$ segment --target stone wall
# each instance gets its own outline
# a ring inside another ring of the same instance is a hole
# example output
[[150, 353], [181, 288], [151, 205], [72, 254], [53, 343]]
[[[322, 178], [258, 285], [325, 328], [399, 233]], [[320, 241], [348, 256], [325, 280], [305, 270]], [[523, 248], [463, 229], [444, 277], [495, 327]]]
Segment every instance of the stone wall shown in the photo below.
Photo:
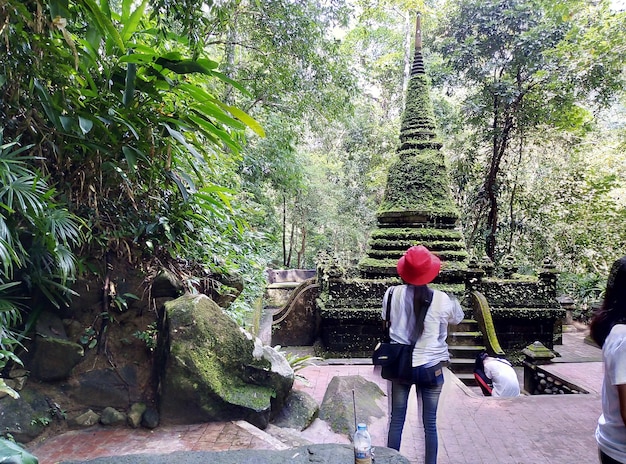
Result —
[[589, 392], [580, 387], [560, 378], [536, 365], [525, 361], [524, 364], [524, 390], [531, 395], [550, 395], [573, 394], [587, 394]]
[[[494, 325], [501, 347], [507, 352], [519, 350], [538, 340], [549, 348], [561, 342], [562, 333], [561, 328], [565, 313], [556, 300], [556, 273], [547, 261], [537, 277], [512, 274], [505, 278], [487, 277], [477, 269], [470, 269], [465, 284], [466, 294], [474, 290], [481, 292], [486, 298], [490, 308]], [[373, 348], [383, 335], [381, 323], [381, 303], [386, 287], [400, 283], [399, 278], [373, 279], [347, 278], [346, 273], [327, 257], [320, 262], [318, 269], [319, 296], [316, 302], [320, 318], [320, 340], [322, 349], [320, 355], [338, 357], [369, 357]], [[466, 317], [472, 317], [472, 310], [467, 298], [457, 295], [462, 301]], [[440, 290], [451, 291], [447, 287]]]
[[321, 285], [320, 297], [316, 300], [320, 316], [320, 341], [325, 351], [324, 355], [336, 357], [362, 356], [369, 357], [373, 349], [383, 336], [381, 317], [381, 304], [384, 293], [387, 287], [395, 282], [384, 280], [346, 279], [342, 277], [330, 277], [326, 274], [322, 274]]
[[508, 308], [498, 308], [491, 311], [496, 333], [501, 346], [505, 351], [518, 350], [536, 341], [540, 341], [544, 345], [551, 349], [557, 344], [562, 343], [562, 326], [561, 322], [564, 315], [564, 311], [557, 309]]
[[565, 317], [565, 311], [557, 301], [556, 292], [557, 274], [550, 260], [546, 260], [537, 277], [516, 274], [512, 272], [501, 278], [491, 277], [470, 262], [466, 284], [466, 292], [477, 291], [483, 294], [488, 302], [497, 336], [501, 346], [506, 351], [520, 350], [537, 340], [552, 350], [554, 344], [562, 343], [562, 323]]

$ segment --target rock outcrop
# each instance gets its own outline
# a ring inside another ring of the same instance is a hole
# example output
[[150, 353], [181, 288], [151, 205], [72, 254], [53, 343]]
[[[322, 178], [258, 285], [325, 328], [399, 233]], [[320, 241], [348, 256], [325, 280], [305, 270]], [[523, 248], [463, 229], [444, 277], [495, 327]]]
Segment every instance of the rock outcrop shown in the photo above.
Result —
[[260, 428], [265, 428], [271, 417], [281, 409], [293, 385], [294, 373], [285, 358], [273, 348], [266, 346], [243, 330], [214, 302], [205, 295], [186, 295], [165, 304], [165, 336], [159, 340], [157, 351], [159, 357], [158, 362], [162, 369], [159, 404], [163, 421], [192, 423], [206, 421], [244, 419]]

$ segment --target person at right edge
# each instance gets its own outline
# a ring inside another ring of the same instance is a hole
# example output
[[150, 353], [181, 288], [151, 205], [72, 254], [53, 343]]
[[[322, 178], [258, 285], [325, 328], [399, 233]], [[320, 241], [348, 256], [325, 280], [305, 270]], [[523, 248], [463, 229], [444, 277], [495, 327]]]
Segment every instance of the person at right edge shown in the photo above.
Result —
[[415, 344], [412, 357], [413, 379], [405, 381], [389, 381], [390, 414], [387, 447], [399, 450], [407, 409], [408, 398], [412, 385], [415, 385], [419, 411], [421, 406], [422, 418], [425, 434], [425, 464], [437, 464], [438, 442], [436, 421], [438, 403], [444, 380], [443, 371], [443, 364], [450, 360], [446, 341], [448, 324], [457, 324], [462, 321], [464, 315], [459, 303], [445, 293], [428, 287], [440, 272], [441, 260], [421, 244], [409, 248], [397, 263], [398, 274], [405, 284], [388, 288], [383, 298], [383, 318], [388, 299], [391, 292], [390, 321], [389, 335], [392, 342], [408, 344]]
[[614, 263], [610, 272], [602, 305], [593, 317], [590, 326], [590, 336], [602, 349], [602, 354], [604, 366], [604, 374], [602, 390], [602, 413], [599, 418], [595, 434], [599, 450], [599, 459], [602, 464], [626, 463], [626, 255]]

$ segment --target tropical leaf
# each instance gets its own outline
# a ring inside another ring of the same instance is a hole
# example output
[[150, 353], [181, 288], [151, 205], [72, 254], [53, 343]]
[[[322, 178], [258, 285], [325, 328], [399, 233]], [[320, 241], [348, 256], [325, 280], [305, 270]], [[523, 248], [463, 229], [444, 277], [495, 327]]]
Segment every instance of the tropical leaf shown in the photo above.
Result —
[[21, 176], [14, 179], [10, 185], [5, 185], [0, 188], [0, 199], [12, 213], [17, 207], [23, 211], [30, 210], [36, 215], [41, 213], [46, 207], [46, 203], [42, 201], [41, 196], [44, 195], [47, 189], [45, 183], [31, 174], [30, 176]]
[[238, 108], [220, 103], [217, 103], [222, 107], [232, 114], [237, 118], [243, 122], [249, 127], [258, 135], [261, 137], [265, 137], [265, 131], [257, 121], [246, 113]]
[[103, 1], [103, 7], [102, 9], [96, 4], [94, 0], [77, 0], [86, 7], [95, 21], [95, 24], [98, 28], [101, 35], [107, 39], [107, 43], [111, 39], [115, 45], [124, 53], [126, 48], [121, 36], [111, 20], [110, 11], [108, 8], [108, 2]]
[[125, 87], [123, 97], [123, 103], [125, 107], [129, 107], [132, 102], [135, 90], [135, 83], [137, 68], [136, 64], [132, 63], [127, 64], [127, 69], [125, 83]]
[[188, 59], [173, 60], [160, 56], [155, 61], [156, 64], [177, 74], [185, 74], [198, 73], [211, 75], [212, 73], [210, 69], [206, 67], [199, 61]]
[[237, 89], [241, 92], [246, 96], [250, 97], [253, 95], [239, 83], [230, 78], [222, 73], [215, 71], [213, 71], [213, 76], [217, 77], [221, 80]]
[[22, 464], [38, 464], [38, 459], [29, 453], [19, 445], [5, 438], [0, 438], [0, 462], [14, 462]]
[[148, 0], [143, 0], [131, 14], [130, 9], [135, 2], [132, 0], [123, 0], [122, 5], [122, 14], [121, 23], [124, 25], [122, 30], [121, 37], [124, 42], [129, 41], [133, 33], [136, 31], [139, 24], [144, 15], [145, 9], [148, 3]]
[[188, 143], [184, 136], [181, 132], [174, 129], [167, 123], [163, 123], [163, 125], [171, 136], [186, 148], [195, 157], [200, 160], [203, 160], [203, 156], [199, 153], [195, 147]]
[[90, 132], [93, 127], [93, 121], [90, 119], [86, 118], [82, 116], [79, 116], [79, 126], [83, 134], [84, 135]]

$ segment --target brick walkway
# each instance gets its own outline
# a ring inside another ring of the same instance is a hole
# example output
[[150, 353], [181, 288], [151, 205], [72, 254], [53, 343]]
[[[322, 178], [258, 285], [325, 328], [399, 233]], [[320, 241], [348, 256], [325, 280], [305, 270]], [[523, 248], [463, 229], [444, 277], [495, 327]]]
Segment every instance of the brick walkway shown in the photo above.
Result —
[[[527, 396], [511, 399], [482, 397], [477, 390], [465, 387], [448, 371], [438, 411], [439, 451], [439, 464], [562, 464], [598, 462], [594, 435], [595, 425], [601, 409], [599, 393], [602, 379], [602, 365], [599, 349], [585, 344], [583, 332], [564, 333], [564, 344], [554, 348], [563, 356], [548, 368], [555, 374], [590, 391], [586, 395]], [[85, 460], [101, 456], [140, 453], [164, 453], [186, 450], [280, 449], [286, 446], [266, 433], [240, 421], [157, 428], [153, 431], [95, 427], [82, 431], [69, 432], [29, 447], [42, 464], [50, 464], [65, 460]], [[312, 383], [309, 387], [298, 383], [297, 388], [308, 392], [321, 403], [328, 382], [336, 375], [359, 375], [378, 383], [385, 392], [386, 384], [370, 365], [327, 365], [306, 367], [301, 373]], [[417, 417], [417, 403], [412, 393], [401, 451], [413, 464], [423, 461], [423, 431]], [[303, 436], [316, 443], [347, 442], [347, 437], [335, 435], [319, 419]], [[384, 446], [387, 418], [368, 422], [375, 446]]]

